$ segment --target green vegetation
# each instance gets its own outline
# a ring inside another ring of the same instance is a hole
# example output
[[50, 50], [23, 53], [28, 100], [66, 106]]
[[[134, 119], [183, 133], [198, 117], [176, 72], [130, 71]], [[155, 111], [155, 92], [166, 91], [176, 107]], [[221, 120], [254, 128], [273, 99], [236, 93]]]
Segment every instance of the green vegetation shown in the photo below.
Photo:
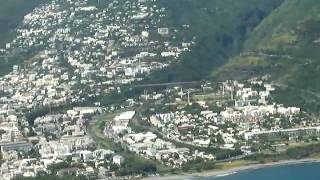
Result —
[[71, 180], [84, 180], [88, 179], [88, 178], [82, 175], [77, 175], [79, 176], [73, 175], [69, 175], [61, 177], [60, 177], [56, 175], [58, 171], [66, 168], [70, 168], [77, 167], [82, 168], [82, 165], [78, 164], [79, 165], [71, 165], [70, 163], [66, 162], [61, 162], [50, 166], [49, 165], [48, 170], [52, 172], [51, 173], [50, 175], [45, 173], [41, 173], [36, 177], [16, 177], [15, 180], [40, 180], [44, 179], [49, 180], [66, 180], [64, 179]]
[[[191, 52], [182, 56], [178, 62], [168, 69], [159, 71], [148, 77], [147, 81], [168, 82], [182, 80], [195, 80], [204, 79], [210, 74], [216, 78], [223, 79], [245, 78], [268, 73], [272, 74], [275, 80], [281, 84], [285, 84], [297, 88], [294, 90], [290, 89], [290, 94], [309, 94], [308, 97], [302, 97], [293, 102], [283, 102], [290, 104], [302, 104], [309, 109], [313, 107], [312, 112], [319, 108], [319, 104], [315, 102], [309, 103], [311, 97], [318, 103], [320, 88], [320, 84], [318, 80], [320, 64], [319, 59], [320, 55], [319, 49], [320, 28], [319, 3], [315, 0], [270, 0], [266, 1], [256, 0], [217, 0], [213, 1], [201, 0], [178, 0], [166, 1], [162, 0], [156, 2], [168, 10], [168, 14], [163, 22], [163, 26], [172, 26], [179, 31], [186, 32], [176, 39], [193, 39], [196, 43]], [[0, 48], [10, 39], [14, 28], [20, 24], [23, 16], [37, 5], [50, 0], [31, 0], [27, 1], [19, 0], [1, 0], [0, 15]], [[8, 61], [0, 57], [1, 64], [0, 69], [2, 73], [8, 72], [12, 65], [20, 62], [19, 58], [15, 58]], [[113, 99], [102, 99], [107, 102]], [[182, 25], [189, 25], [188, 29]], [[307, 92], [300, 91], [305, 88]], [[314, 93], [318, 96], [313, 98]]]
[[258, 164], [262, 164], [281, 161], [290, 160], [294, 159], [297, 160], [308, 158], [318, 158], [320, 153], [320, 144], [309, 144], [307, 145], [302, 145], [294, 147], [289, 148], [285, 151], [277, 154], [255, 154], [247, 157], [241, 160], [237, 160], [229, 162], [198, 162], [196, 161], [190, 162], [184, 165], [181, 169], [177, 169], [172, 172], [177, 173], [181, 171], [186, 172], [197, 172], [205, 170], [228, 170], [234, 168], [252, 165]]
[[276, 98], [281, 102], [292, 105], [302, 105], [303, 108], [312, 112], [317, 112], [319, 108], [320, 88], [320, 82], [318, 78], [320, 75], [320, 51], [318, 50], [320, 45], [320, 5], [317, 0], [307, 0], [303, 1], [297, 0], [286, 0], [279, 8], [274, 11], [271, 15], [264, 19], [260, 25], [256, 27], [245, 42], [241, 54], [230, 59], [228, 63], [221, 67], [217, 71], [213, 72], [213, 76], [223, 79], [246, 78], [259, 75], [271, 74], [274, 81], [281, 86], [290, 88], [283, 88]]
[[286, 106], [290, 106], [294, 105], [314, 114], [318, 117], [319, 113], [318, 110], [320, 109], [319, 98], [320, 97], [316, 95], [316, 93], [311, 92], [304, 89], [297, 89], [297, 87], [288, 87], [284, 88], [279, 88], [275, 91], [274, 98], [278, 103], [282, 103], [286, 105]]
[[288, 148], [286, 151], [276, 154], [257, 154], [250, 156], [246, 157], [247, 160], [256, 161], [262, 163], [275, 162], [283, 160], [297, 159], [296, 160], [307, 158], [315, 158], [319, 157], [320, 151], [320, 144], [310, 144], [308, 145], [303, 145], [295, 147]]
[[128, 175], [138, 173], [150, 173], [155, 172], [168, 171], [170, 168], [163, 165], [158, 162], [151, 160], [146, 159], [139, 156], [133, 153], [126, 151], [120, 144], [116, 144], [111, 140], [107, 138], [102, 134], [102, 130], [104, 127], [105, 122], [109, 120], [108, 119], [112, 118], [117, 114], [121, 112], [114, 112], [116, 113], [108, 114], [101, 114], [94, 117], [92, 121], [89, 123], [88, 130], [90, 134], [96, 141], [99, 148], [104, 148], [109, 149], [114, 151], [125, 158], [125, 162], [124, 164], [117, 173], [120, 175]]
[[106, 121], [110, 118], [112, 118], [112, 115], [100, 114], [102, 115], [98, 115], [95, 117], [89, 122], [88, 129], [89, 134], [95, 139], [99, 148], [104, 148], [109, 149], [115, 151], [115, 152], [122, 151], [121, 147], [118, 146], [114, 144], [112, 140], [105, 138], [103, 134], [102, 135], [102, 130]]
[[[122, 152], [121, 156], [122, 154], [125, 158], [125, 166], [121, 168], [118, 174], [122, 176], [126, 175], [139, 174], [149, 173], [153, 173], [157, 172], [158, 168], [157, 164], [156, 163], [138, 156], [130, 153], [124, 154]], [[161, 169], [158, 170], [161, 171]]]
[[154, 73], [148, 80], [163, 82], [168, 82], [182, 80], [196, 80], [205, 78], [214, 69], [220, 66], [230, 57], [238, 53], [241, 48], [244, 41], [249, 33], [271, 12], [283, 2], [282, 0], [269, 0], [265, 1], [257, 0], [210, 0], [169, 0], [156, 1], [162, 6], [166, 7], [169, 13], [163, 23], [177, 28], [177, 30], [182, 30], [184, 25], [190, 25], [190, 29], [187, 29], [187, 34], [182, 34], [183, 38], [189, 39], [195, 37], [196, 44], [190, 53], [187, 53], [180, 58], [180, 62], [165, 70]]
[[[51, 0], [0, 0], [0, 5], [1, 3], [0, 10], [0, 49], [5, 47], [6, 43], [10, 42], [12, 39], [16, 34], [14, 30], [20, 25], [22, 21], [24, 16], [31, 11], [40, 4], [43, 3], [50, 1]], [[4, 57], [0, 55], [0, 76], [6, 74], [11, 71], [13, 65], [18, 64], [19, 64], [28, 59], [24, 56], [25, 57], [18, 57], [4, 58]]]
[[31, 11], [32, 10], [38, 5], [49, 0], [27, 0], [29, 1], [21, 0], [1, 0], [0, 3], [1, 3], [0, 10], [0, 47], [4, 46], [6, 41], [10, 40], [13, 30], [20, 24], [23, 19], [24, 15]]
[[55, 175], [45, 175], [41, 176], [33, 177], [26, 178], [28, 177], [18, 177], [14, 179], [17, 180], [44, 180], [42, 179], [51, 180], [87, 180], [88, 178], [81, 176], [70, 176], [58, 177]]
[[172, 174], [176, 174], [184, 172], [188, 172], [188, 173], [204, 171], [209, 170], [229, 170], [235, 168], [246, 166], [276, 162], [284, 161], [289, 160], [298, 160], [308, 158], [319, 158], [320, 154], [320, 144], [308, 144], [306, 145], [301, 145], [289, 148], [283, 152], [277, 154], [271, 153], [273, 154], [255, 154], [247, 157], [243, 159], [225, 162], [204, 162], [195, 160], [186, 164], [180, 169], [173, 169], [169, 172]]
[[258, 163], [256, 161], [246, 160], [237, 160], [235, 161], [229, 162], [217, 163], [216, 165], [216, 169], [222, 170], [226, 170], [238, 167], [246, 166], [256, 164]]
[[198, 172], [208, 170], [212, 170], [217, 168], [216, 163], [214, 161], [204, 162], [202, 161], [204, 160], [193, 160], [195, 161], [191, 161], [187, 163], [182, 166], [181, 170], [185, 172], [195, 171]]
[[[196, 44], [191, 53], [188, 53], [181, 57], [179, 62], [167, 70], [156, 72], [147, 80], [160, 81], [168, 81], [183, 80], [202, 79], [208, 75], [212, 70], [220, 66], [230, 57], [237, 54], [241, 48], [244, 41], [255, 27], [276, 8], [284, 1], [282, 0], [270, 0], [266, 1], [254, 0], [240, 0], [236, 1], [230, 0], [217, 0], [213, 1], [201, 0], [197, 1], [191, 0], [176, 0], [168, 1], [162, 0], [156, 2], [161, 6], [166, 7], [169, 13], [163, 22], [163, 26], [171, 26], [180, 31], [186, 32], [180, 36], [175, 38], [190, 39], [194, 38]], [[13, 35], [12, 30], [20, 24], [24, 15], [39, 4], [50, 0], [31, 0], [27, 1], [19, 0], [1, 0], [0, 15], [0, 47], [4, 45], [10, 38]], [[9, 61], [0, 58], [1, 64], [1, 72], [8, 72], [12, 65], [20, 63], [19, 58], [10, 59]], [[188, 25], [191, 27], [186, 30], [182, 25]], [[91, 1], [94, 4], [98, 1]]]

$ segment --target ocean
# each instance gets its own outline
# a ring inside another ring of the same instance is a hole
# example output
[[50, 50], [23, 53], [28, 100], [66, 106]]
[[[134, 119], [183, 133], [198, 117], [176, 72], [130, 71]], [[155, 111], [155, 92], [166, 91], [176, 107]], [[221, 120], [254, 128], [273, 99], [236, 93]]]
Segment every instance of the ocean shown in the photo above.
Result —
[[251, 170], [247, 170], [239, 172], [232, 173], [228, 175], [227, 174], [219, 177], [214, 177], [200, 178], [200, 180], [320, 180], [320, 163], [306, 163], [302, 164], [296, 164], [284, 165], [259, 169]]

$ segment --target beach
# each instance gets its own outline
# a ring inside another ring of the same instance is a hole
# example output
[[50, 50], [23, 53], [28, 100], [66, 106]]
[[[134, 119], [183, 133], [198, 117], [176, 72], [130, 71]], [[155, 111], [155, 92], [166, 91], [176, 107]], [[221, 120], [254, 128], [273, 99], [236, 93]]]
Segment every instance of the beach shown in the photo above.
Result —
[[185, 179], [198, 178], [207, 177], [222, 176], [248, 170], [252, 170], [277, 166], [290, 165], [308, 163], [320, 163], [320, 159], [310, 158], [309, 159], [293, 160], [289, 160], [274, 162], [262, 164], [256, 164], [232, 168], [225, 170], [218, 170], [220, 169], [214, 170], [206, 171], [195, 173], [183, 173], [180, 175], [170, 175], [170, 174], [162, 176], [156, 177], [147, 177], [142, 179], [147, 180], [178, 180]]

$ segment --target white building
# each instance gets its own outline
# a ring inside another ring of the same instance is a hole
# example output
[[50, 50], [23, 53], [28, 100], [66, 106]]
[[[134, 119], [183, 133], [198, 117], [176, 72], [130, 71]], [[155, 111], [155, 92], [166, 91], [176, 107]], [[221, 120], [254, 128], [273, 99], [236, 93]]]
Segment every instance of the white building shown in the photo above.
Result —
[[114, 157], [113, 155], [113, 163], [114, 163], [120, 166], [123, 164], [124, 160], [124, 158], [123, 157], [119, 155], [115, 155]]

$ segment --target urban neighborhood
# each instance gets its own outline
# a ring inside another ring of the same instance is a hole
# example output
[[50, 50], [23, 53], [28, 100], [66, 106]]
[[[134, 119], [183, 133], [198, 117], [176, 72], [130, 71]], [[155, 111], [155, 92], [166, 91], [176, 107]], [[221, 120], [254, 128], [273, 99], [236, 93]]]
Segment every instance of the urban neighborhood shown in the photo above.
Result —
[[244, 80], [209, 80], [152, 84], [144, 81], [153, 73], [166, 69], [180, 61], [180, 57], [191, 52], [197, 37], [192, 35], [186, 36], [193, 27], [187, 24], [178, 27], [166, 22], [167, 8], [160, 6], [157, 0], [98, 0], [53, 0], [43, 4], [24, 16], [23, 22], [15, 31], [15, 35], [12, 41], [7, 42], [4, 49], [0, 49], [0, 55], [8, 61], [23, 57], [25, 63], [14, 65], [9, 73], [0, 78], [0, 179], [16, 179], [57, 176], [62, 178], [73, 177], [88, 179], [136, 179], [159, 176], [161, 172], [167, 173], [177, 169], [187, 170], [195, 164], [229, 162], [261, 153], [271, 154], [283, 152], [287, 147], [301, 143], [320, 140], [320, 122], [302, 107], [286, 105], [276, 98], [280, 85], [272, 82], [270, 75], [259, 76]]

